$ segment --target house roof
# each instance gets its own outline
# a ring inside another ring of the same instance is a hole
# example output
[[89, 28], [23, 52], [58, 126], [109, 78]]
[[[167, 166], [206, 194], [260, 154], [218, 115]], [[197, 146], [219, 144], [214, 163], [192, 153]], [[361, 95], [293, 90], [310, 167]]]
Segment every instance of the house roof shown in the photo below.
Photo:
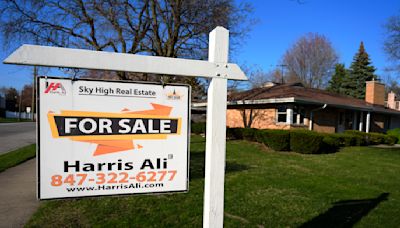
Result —
[[297, 103], [321, 105], [326, 104], [331, 107], [336, 107], [349, 109], [376, 112], [391, 114], [400, 115], [400, 111], [389, 109], [380, 105], [374, 105], [363, 100], [341, 95], [323, 90], [304, 87], [301, 83], [293, 83], [289, 84], [277, 84], [267, 87], [256, 88], [242, 92], [232, 93], [228, 96], [228, 105], [264, 104], [279, 103], [291, 103], [293, 102]]

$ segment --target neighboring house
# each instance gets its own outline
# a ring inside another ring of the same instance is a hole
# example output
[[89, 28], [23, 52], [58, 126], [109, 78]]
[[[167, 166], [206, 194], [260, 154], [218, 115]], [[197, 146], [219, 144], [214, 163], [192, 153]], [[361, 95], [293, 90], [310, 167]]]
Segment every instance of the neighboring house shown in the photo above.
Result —
[[391, 91], [391, 92], [388, 93], [388, 100], [384, 103], [386, 103], [386, 107], [390, 108], [391, 109], [399, 110], [400, 112], [400, 101], [398, 101], [395, 93]]
[[[257, 88], [242, 92], [231, 94], [228, 96], [227, 127], [244, 127], [244, 120], [254, 128], [265, 129], [286, 129], [301, 128], [323, 132], [331, 133], [336, 132], [342, 132], [345, 130], [356, 130], [368, 132], [384, 132], [389, 129], [400, 127], [400, 111], [390, 109], [385, 107], [385, 93], [384, 85], [377, 81], [371, 81], [366, 83], [366, 97], [365, 101], [317, 89], [305, 88], [301, 83], [287, 84], [270, 84], [261, 88]], [[205, 103], [193, 105], [194, 109], [204, 107]]]

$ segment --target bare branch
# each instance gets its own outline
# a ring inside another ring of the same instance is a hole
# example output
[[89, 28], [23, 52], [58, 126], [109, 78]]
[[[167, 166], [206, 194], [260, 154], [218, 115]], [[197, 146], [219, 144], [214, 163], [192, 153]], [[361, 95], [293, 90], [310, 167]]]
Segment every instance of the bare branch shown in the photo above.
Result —
[[326, 86], [335, 65], [338, 59], [337, 55], [330, 42], [325, 36], [311, 33], [310, 33], [305, 36], [300, 38], [286, 53], [283, 59], [284, 63], [288, 66], [289, 73], [286, 79], [288, 81], [297, 82], [301, 82], [306, 86], [316, 88], [322, 88]]

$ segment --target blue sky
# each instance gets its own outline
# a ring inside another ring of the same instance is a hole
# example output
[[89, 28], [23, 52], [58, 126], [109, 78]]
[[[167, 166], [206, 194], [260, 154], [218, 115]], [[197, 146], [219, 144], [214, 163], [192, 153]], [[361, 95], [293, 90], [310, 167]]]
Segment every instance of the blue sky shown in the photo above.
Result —
[[[265, 71], [272, 70], [280, 61], [286, 50], [300, 37], [309, 32], [318, 33], [324, 35], [329, 39], [339, 55], [339, 61], [348, 67], [351, 63], [354, 55], [358, 49], [360, 42], [364, 41], [365, 47], [370, 56], [374, 66], [378, 69], [376, 73], [385, 80], [387, 74], [384, 70], [389, 64], [383, 51], [384, 30], [383, 25], [388, 17], [400, 13], [400, 1], [390, 0], [347, 0], [303, 0], [302, 4], [289, 0], [258, 0], [250, 1], [254, 7], [254, 18], [258, 19], [258, 23], [253, 28], [248, 38], [239, 51], [235, 52], [232, 58], [236, 63], [259, 67]], [[32, 67], [26, 67], [0, 64], [0, 86], [12, 86], [19, 89], [25, 84], [32, 83]], [[4, 60], [11, 52], [2, 50], [0, 54], [0, 59]], [[61, 75], [58, 71], [48, 73], [54, 76]]]
[[369, 53], [373, 64], [377, 69], [376, 73], [384, 78], [387, 74], [383, 69], [388, 65], [385, 54], [382, 49], [384, 38], [384, 30], [383, 26], [388, 17], [396, 14], [400, 14], [400, 1], [384, 0], [379, 1], [375, 0], [346, 0], [302, 0], [303, 4], [298, 4], [298, 1], [284, 0], [269, 0], [265, 1], [259, 0], [257, 1], [252, 1], [255, 11], [254, 17], [259, 19], [258, 23], [253, 29], [249, 38], [239, 53], [232, 57], [240, 63], [250, 65], [256, 65], [260, 67], [265, 71], [273, 69], [280, 61], [286, 50], [300, 37], [309, 32], [321, 34], [328, 38], [339, 55], [339, 61], [349, 67], [355, 54], [359, 47], [361, 41], [363, 41], [367, 52]]

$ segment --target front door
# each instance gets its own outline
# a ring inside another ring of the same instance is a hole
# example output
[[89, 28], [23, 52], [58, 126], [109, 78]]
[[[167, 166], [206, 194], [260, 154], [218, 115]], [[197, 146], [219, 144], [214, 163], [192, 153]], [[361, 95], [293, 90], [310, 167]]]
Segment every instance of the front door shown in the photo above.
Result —
[[345, 130], [345, 113], [343, 112], [339, 112], [338, 124], [337, 128], [337, 132], [340, 133], [344, 132]]

